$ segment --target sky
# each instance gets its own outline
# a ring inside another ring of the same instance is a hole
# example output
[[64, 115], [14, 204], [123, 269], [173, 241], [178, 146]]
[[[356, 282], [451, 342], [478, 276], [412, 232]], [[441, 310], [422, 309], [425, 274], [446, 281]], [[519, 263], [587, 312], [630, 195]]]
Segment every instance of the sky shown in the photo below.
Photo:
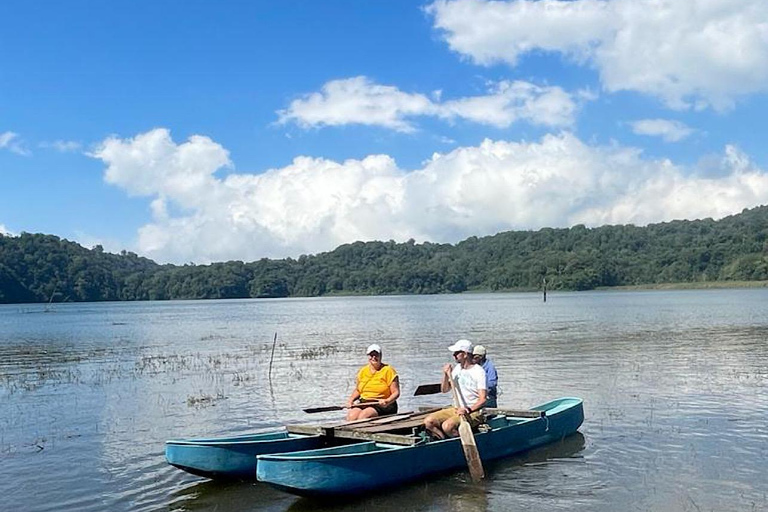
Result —
[[679, 219], [721, 218], [768, 202], [768, 3], [763, 0], [473, 0], [175, 1], [4, 1], [0, 15], [0, 234], [47, 233], [112, 252], [129, 250], [163, 263], [196, 263], [290, 257], [327, 251], [351, 241], [389, 240], [445, 243], [512, 230], [615, 224], [643, 225]]

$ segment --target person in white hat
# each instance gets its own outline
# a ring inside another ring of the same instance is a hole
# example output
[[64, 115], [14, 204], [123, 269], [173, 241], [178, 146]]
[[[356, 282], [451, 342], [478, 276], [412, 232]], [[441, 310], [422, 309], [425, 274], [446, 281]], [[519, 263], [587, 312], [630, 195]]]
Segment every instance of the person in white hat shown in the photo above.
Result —
[[[397, 413], [398, 408], [397, 403], [400, 393], [399, 378], [394, 368], [382, 362], [382, 350], [380, 345], [374, 343], [367, 347], [366, 352], [369, 362], [358, 371], [356, 379], [356, 386], [346, 403], [347, 411], [346, 420], [351, 421]], [[377, 401], [373, 405], [364, 407], [352, 407], [361, 401]]]
[[461, 339], [449, 347], [456, 361], [456, 365], [446, 364], [443, 369], [443, 376], [441, 384], [441, 392], [446, 393], [458, 382], [458, 392], [459, 404], [454, 400], [453, 407], [446, 408], [429, 415], [425, 419], [425, 427], [437, 438], [442, 439], [459, 436], [458, 429], [462, 416], [469, 416], [470, 425], [474, 428], [478, 426], [483, 420], [482, 408], [485, 406], [487, 391], [485, 370], [473, 362], [472, 349], [472, 343], [465, 339]]
[[473, 358], [473, 362], [477, 365], [482, 367], [486, 373], [487, 397], [485, 407], [492, 408], [497, 407], [498, 385], [498, 374], [494, 364], [487, 357], [487, 351], [485, 347], [481, 345], [475, 345], [472, 352]]

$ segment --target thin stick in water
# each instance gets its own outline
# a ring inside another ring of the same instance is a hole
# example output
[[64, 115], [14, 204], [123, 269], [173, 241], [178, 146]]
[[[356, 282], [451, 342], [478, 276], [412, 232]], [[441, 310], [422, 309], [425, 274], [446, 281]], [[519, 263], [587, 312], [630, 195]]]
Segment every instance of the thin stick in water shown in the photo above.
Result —
[[269, 366], [268, 379], [271, 387], [272, 379], [271, 381], [272, 366], [273, 362], [274, 354], [277, 338], [277, 332], [275, 332], [272, 348]]

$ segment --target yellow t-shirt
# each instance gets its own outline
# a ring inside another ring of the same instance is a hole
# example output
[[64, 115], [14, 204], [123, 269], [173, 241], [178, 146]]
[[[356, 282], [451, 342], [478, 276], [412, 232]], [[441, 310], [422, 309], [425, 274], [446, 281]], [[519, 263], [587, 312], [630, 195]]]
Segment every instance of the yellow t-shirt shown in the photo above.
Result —
[[397, 376], [396, 372], [390, 365], [383, 365], [381, 369], [372, 374], [369, 365], [366, 365], [359, 370], [357, 377], [357, 389], [360, 394], [360, 398], [364, 400], [384, 399], [388, 398], [391, 394], [390, 386]]

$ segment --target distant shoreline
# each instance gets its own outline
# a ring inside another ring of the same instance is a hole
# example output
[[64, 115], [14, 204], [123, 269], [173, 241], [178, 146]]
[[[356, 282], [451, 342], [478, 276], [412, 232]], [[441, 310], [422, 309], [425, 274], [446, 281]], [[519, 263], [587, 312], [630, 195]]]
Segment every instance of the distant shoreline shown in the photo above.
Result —
[[692, 282], [647, 284], [614, 286], [610, 287], [602, 287], [594, 288], [597, 290], [681, 290], [690, 289], [697, 290], [702, 289], [757, 288], [764, 288], [768, 287], [768, 281], [710, 281], [706, 282]]
[[[632, 285], [626, 285], [599, 287], [582, 291], [586, 292], [593, 291], [621, 291], [644, 290], [686, 290], [723, 289], [762, 288], [768, 288], [768, 281], [710, 281], [704, 282], [656, 283]], [[404, 293], [378, 294], [335, 292], [321, 295], [327, 297], [377, 296], [414, 295], [467, 295], [487, 293], [542, 293], [542, 289], [522, 288], [499, 289], [495, 290], [479, 288], [474, 288], [462, 292], [454, 293], [422, 294]], [[575, 290], [567, 290], [549, 289], [546, 293], [556, 293], [560, 292], [579, 293]]]

